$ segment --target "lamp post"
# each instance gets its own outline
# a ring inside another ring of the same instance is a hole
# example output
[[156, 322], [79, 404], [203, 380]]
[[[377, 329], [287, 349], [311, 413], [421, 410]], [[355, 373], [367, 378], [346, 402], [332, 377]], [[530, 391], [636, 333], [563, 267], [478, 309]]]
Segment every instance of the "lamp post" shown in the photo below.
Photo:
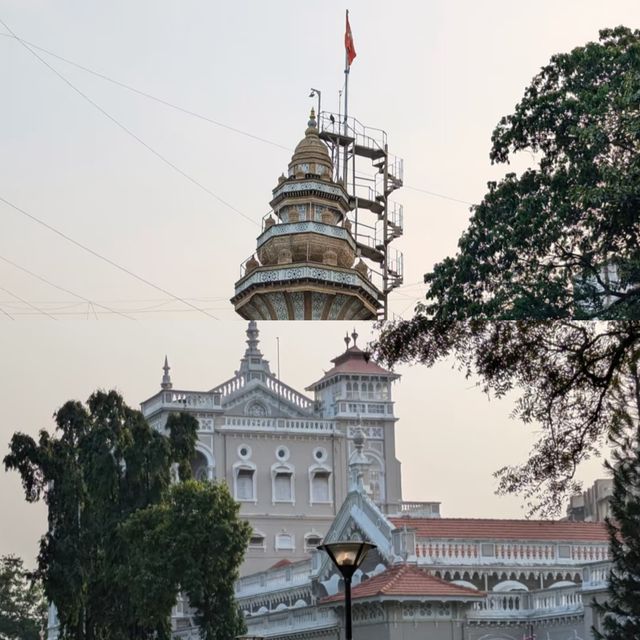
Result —
[[319, 122], [320, 115], [321, 109], [321, 91], [313, 88], [311, 88], [311, 93], [310, 91], [309, 97], [314, 98], [317, 94], [318, 102], [318, 111], [317, 115], [318, 121]]
[[343, 577], [345, 585], [345, 640], [352, 640], [351, 590], [351, 583], [352, 577], [355, 572], [362, 563], [368, 552], [372, 549], [376, 548], [376, 545], [366, 542], [348, 541], [342, 541], [338, 542], [330, 543], [320, 545], [316, 548], [326, 552]]

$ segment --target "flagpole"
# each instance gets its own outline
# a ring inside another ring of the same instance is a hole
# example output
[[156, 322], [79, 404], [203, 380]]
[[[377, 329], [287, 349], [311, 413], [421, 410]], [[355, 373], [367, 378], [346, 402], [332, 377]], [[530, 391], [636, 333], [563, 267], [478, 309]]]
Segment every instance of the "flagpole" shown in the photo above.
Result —
[[[346, 139], [347, 133], [348, 103], [348, 93], [349, 65], [348, 51], [345, 46], [345, 71], [344, 106], [344, 115], [343, 134]], [[343, 166], [343, 181], [345, 189], [347, 189], [347, 179], [348, 173], [347, 168], [348, 146], [345, 139]], [[348, 24], [348, 17], [349, 11], [346, 9], [346, 24]]]

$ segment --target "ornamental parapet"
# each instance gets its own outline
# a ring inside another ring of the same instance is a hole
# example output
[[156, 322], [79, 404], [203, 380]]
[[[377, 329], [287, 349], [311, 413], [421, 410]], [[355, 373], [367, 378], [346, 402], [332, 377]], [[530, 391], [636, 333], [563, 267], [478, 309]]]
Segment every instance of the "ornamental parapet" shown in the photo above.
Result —
[[293, 282], [298, 283], [302, 281], [313, 281], [340, 288], [347, 287], [363, 290], [375, 305], [382, 295], [380, 291], [355, 270], [335, 267], [331, 268], [325, 267], [315, 264], [298, 264], [294, 266], [289, 265], [269, 267], [258, 267], [242, 278], [235, 284], [235, 295], [234, 299], [253, 287], [268, 285], [279, 285]]
[[272, 238], [280, 236], [287, 236], [308, 233], [315, 233], [319, 235], [340, 239], [348, 243], [352, 250], [356, 252], [356, 245], [350, 232], [344, 228], [319, 222], [307, 221], [301, 222], [275, 224], [267, 228], [257, 239], [257, 246], [258, 250]]
[[593, 590], [600, 590], [608, 587], [611, 570], [612, 572], [613, 564], [611, 561], [604, 561], [591, 563], [584, 566], [582, 587], [584, 591]]
[[531, 542], [506, 542], [501, 540], [457, 541], [432, 539], [424, 540], [417, 539], [416, 544], [416, 555], [420, 564], [429, 564], [471, 566], [501, 565], [530, 566], [563, 566], [570, 565], [582, 566], [587, 562], [607, 559], [609, 553], [608, 544], [601, 543]]
[[567, 587], [526, 592], [489, 593], [484, 599], [473, 603], [473, 607], [467, 615], [469, 620], [493, 620], [516, 619], [528, 620], [582, 613], [584, 609], [580, 586]]
[[277, 590], [309, 584], [311, 580], [311, 560], [304, 560], [299, 562], [294, 563], [281, 567], [268, 569], [264, 571], [239, 578], [235, 585], [235, 594], [237, 599], [240, 599]]
[[288, 419], [261, 417], [234, 416], [225, 416], [223, 425], [219, 430], [236, 430], [259, 431], [300, 433], [310, 433], [323, 435], [333, 435], [337, 433], [336, 427], [334, 422], [328, 420], [302, 419]]
[[265, 614], [255, 618], [246, 618], [247, 631], [249, 635], [267, 638], [306, 631], [326, 629], [336, 627], [342, 624], [342, 620], [338, 616], [335, 611], [329, 608], [304, 607], [299, 609]]
[[221, 411], [221, 397], [220, 393], [212, 392], [198, 392], [174, 390], [163, 390], [142, 403], [141, 409], [144, 416], [148, 417], [162, 411]]

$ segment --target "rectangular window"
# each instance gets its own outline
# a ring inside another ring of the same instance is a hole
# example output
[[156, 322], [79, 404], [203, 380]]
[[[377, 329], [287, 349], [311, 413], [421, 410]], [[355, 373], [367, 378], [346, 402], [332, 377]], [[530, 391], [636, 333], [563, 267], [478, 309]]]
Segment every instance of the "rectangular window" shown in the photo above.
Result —
[[253, 477], [254, 471], [250, 469], [239, 469], [238, 471], [236, 488], [237, 492], [236, 498], [239, 500], [254, 500], [253, 481]]
[[325, 503], [330, 502], [330, 484], [329, 486], [330, 474], [328, 471], [316, 471], [312, 477], [312, 502], [317, 503]]
[[275, 475], [274, 484], [274, 501], [281, 502], [292, 502], [292, 475], [289, 473], [284, 473], [280, 472]]

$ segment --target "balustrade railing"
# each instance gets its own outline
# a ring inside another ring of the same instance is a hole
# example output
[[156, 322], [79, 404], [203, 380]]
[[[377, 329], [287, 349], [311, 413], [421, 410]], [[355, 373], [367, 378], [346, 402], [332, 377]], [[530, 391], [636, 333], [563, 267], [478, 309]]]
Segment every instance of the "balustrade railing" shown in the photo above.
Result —
[[302, 585], [310, 582], [311, 560], [301, 562], [281, 568], [269, 570], [241, 578], [236, 583], [235, 587], [236, 599], [244, 598], [259, 594], [263, 594], [275, 590]]
[[318, 609], [314, 607], [262, 615], [259, 617], [246, 619], [247, 627], [247, 633], [252, 636], [269, 637], [287, 633], [303, 631], [309, 629], [318, 629], [336, 626], [340, 623], [340, 619], [332, 609]]
[[[288, 402], [302, 409], [309, 411], [313, 409], [313, 401], [274, 377], [265, 377], [265, 385], [272, 391]], [[245, 387], [248, 381], [245, 376], [241, 374], [222, 383], [213, 389], [210, 393], [217, 393], [223, 398], [230, 396]]]
[[221, 399], [220, 394], [214, 391], [210, 392], [197, 392], [174, 390], [162, 391], [141, 404], [142, 414], [148, 416], [162, 409], [179, 411], [184, 410], [194, 410], [198, 411], [220, 409]]
[[526, 592], [518, 592], [490, 593], [482, 600], [474, 603], [469, 617], [476, 618], [483, 618], [520, 617], [524, 618], [548, 615], [557, 615], [558, 613], [582, 611], [583, 607], [581, 589], [578, 585], [567, 587]]
[[224, 427], [259, 431], [264, 430], [303, 433], [319, 433], [328, 434], [335, 433], [335, 423], [331, 421], [308, 419], [287, 419], [255, 417], [240, 417], [228, 416], [224, 418]]
[[602, 562], [592, 563], [585, 565], [583, 572], [583, 590], [593, 589], [606, 588], [609, 582], [609, 577], [613, 566], [612, 562], [607, 560]]
[[[437, 563], [443, 561], [460, 564], [464, 564], [472, 560], [476, 563], [483, 564], [493, 564], [497, 561], [506, 564], [544, 564], [583, 565], [586, 560], [605, 560], [608, 556], [608, 545], [571, 545], [571, 551], [567, 557], [559, 556], [557, 544], [532, 543], [504, 543], [488, 540], [469, 542], [464, 541], [454, 542], [447, 540], [418, 540], [416, 544], [416, 555], [425, 562]], [[484, 546], [490, 546], [491, 552], [482, 552]]]

